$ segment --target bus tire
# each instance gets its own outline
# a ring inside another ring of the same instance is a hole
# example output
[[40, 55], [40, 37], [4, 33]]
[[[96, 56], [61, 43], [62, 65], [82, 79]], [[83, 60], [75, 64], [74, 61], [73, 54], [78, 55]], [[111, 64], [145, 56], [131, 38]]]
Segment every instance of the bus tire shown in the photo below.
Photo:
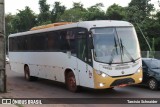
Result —
[[71, 71], [67, 73], [66, 76], [66, 86], [69, 91], [73, 92], [77, 92], [78, 91], [78, 87], [76, 83], [76, 79], [74, 73]]
[[31, 76], [30, 75], [30, 70], [28, 65], [25, 65], [24, 68], [24, 75], [26, 80], [29, 81], [34, 81], [38, 79], [37, 77]]

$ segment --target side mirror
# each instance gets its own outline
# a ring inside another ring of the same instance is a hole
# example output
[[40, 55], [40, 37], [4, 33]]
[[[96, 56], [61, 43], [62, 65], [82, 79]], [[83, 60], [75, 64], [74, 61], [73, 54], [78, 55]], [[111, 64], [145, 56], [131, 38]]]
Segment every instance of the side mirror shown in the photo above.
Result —
[[67, 51], [68, 58], [71, 58], [71, 51]]

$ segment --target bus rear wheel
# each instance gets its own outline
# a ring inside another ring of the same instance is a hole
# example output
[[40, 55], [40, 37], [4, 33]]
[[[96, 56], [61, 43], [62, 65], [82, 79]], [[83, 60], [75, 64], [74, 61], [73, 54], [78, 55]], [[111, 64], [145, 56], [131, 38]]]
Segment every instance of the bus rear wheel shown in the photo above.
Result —
[[30, 72], [29, 67], [30, 66], [26, 65], [24, 67], [24, 75], [26, 80], [29, 81], [33, 81], [39, 79], [36, 77], [30, 76]]
[[78, 88], [76, 84], [76, 81], [74, 73], [70, 71], [70, 72], [67, 73], [66, 78], [66, 85], [68, 90], [72, 92], [77, 92], [78, 90]]

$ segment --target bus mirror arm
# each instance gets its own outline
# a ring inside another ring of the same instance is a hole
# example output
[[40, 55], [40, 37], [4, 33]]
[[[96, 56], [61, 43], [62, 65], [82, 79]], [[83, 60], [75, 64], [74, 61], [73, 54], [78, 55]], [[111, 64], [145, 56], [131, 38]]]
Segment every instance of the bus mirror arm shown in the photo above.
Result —
[[88, 35], [92, 35], [92, 32], [91, 31], [87, 32], [90, 34]]
[[90, 29], [89, 34], [89, 39], [88, 37], [89, 41], [89, 47], [90, 49], [94, 49], [93, 40], [93, 33]]
[[91, 37], [89, 40], [89, 47], [90, 49], [94, 49], [93, 43]]
[[68, 58], [71, 58], [71, 51], [67, 51]]

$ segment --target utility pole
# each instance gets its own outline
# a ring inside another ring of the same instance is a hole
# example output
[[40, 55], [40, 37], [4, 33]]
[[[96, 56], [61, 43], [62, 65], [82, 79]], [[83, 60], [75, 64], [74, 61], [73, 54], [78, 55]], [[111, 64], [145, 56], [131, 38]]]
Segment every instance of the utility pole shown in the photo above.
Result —
[[6, 92], [6, 79], [5, 64], [5, 44], [4, 33], [5, 35], [4, 31], [5, 33], [5, 29], [4, 25], [5, 27], [4, 23], [5, 25], [4, 10], [4, 0], [0, 0], [0, 92]]

